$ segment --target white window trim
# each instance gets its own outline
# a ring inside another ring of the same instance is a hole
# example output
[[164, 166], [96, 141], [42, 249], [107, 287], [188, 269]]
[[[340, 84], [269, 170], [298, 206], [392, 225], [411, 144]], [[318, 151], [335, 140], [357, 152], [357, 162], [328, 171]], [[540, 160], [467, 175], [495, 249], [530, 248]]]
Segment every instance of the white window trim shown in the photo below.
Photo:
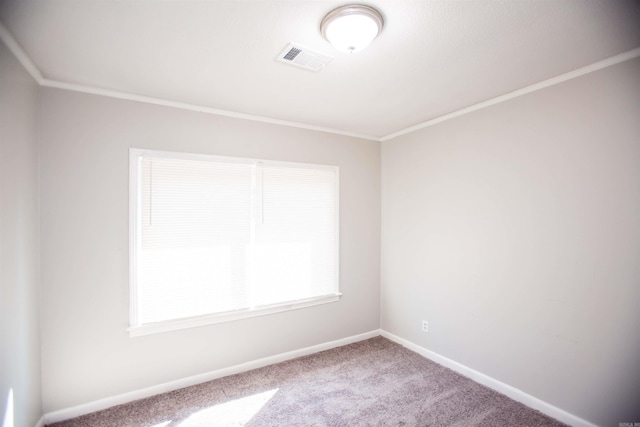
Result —
[[[137, 297], [136, 284], [137, 270], [136, 245], [140, 237], [137, 218], [140, 209], [138, 193], [140, 176], [137, 162], [141, 157], [148, 156], [235, 163], [248, 163], [267, 162], [272, 165], [276, 165], [317, 168], [325, 168], [334, 170], [336, 174], [335, 192], [336, 196], [336, 214], [339, 218], [339, 168], [335, 166], [246, 158], [240, 158], [180, 152], [175, 152], [129, 148], [129, 260], [130, 264], [128, 290], [130, 299], [129, 322], [137, 318]], [[338, 292], [332, 294], [294, 301], [290, 301], [261, 307], [255, 307], [227, 312], [210, 314], [139, 325], [130, 325], [127, 329], [130, 337], [135, 337], [243, 319], [305, 308], [339, 301], [342, 294], [339, 290], [339, 276], [340, 272], [339, 259], [339, 220], [336, 223], [336, 245], [335, 249], [336, 275], [335, 279], [338, 286]]]
[[312, 298], [298, 301], [283, 303], [262, 308], [257, 308], [240, 310], [229, 312], [212, 314], [147, 324], [128, 328], [130, 337], [134, 337], [195, 327], [203, 326], [272, 314], [324, 304], [333, 302], [337, 302], [342, 294], [338, 294]]

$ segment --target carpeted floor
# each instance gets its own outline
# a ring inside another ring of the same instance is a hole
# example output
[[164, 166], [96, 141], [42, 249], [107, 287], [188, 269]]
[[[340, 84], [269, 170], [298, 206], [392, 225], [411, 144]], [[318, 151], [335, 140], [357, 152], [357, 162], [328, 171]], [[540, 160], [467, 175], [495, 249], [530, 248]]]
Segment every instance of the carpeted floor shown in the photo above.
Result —
[[58, 427], [152, 427], [261, 426], [454, 426], [460, 427], [477, 426], [563, 426], [563, 424], [466, 378], [382, 337], [376, 337], [368, 340], [152, 397], [51, 425]]

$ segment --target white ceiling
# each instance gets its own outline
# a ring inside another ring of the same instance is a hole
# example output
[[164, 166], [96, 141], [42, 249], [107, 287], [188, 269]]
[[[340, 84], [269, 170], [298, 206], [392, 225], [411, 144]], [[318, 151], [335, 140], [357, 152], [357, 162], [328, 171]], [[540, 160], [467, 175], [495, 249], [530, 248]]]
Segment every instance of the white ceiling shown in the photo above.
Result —
[[[640, 43], [640, 1], [602, 0], [441, 1], [373, 0], [365, 2], [381, 11], [386, 22], [382, 32], [368, 49], [351, 55], [337, 51], [322, 38], [318, 26], [325, 13], [350, 1], [263, 0], [259, 1], [212, 1], [0, 0], [0, 20], [47, 80], [116, 91], [278, 119], [379, 138], [429, 120], [639, 47]], [[290, 41], [336, 57], [324, 70], [315, 73], [283, 64], [274, 59]]]

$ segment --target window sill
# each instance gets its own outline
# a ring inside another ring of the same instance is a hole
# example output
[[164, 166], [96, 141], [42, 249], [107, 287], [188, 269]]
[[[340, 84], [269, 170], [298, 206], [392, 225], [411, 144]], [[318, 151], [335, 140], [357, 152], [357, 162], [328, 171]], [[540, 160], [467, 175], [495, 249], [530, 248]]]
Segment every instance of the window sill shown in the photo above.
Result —
[[212, 314], [201, 316], [171, 320], [128, 327], [129, 337], [135, 337], [160, 333], [232, 321], [282, 312], [314, 306], [338, 301], [342, 294], [338, 293], [324, 296], [289, 302], [251, 309], [247, 309], [230, 312]]

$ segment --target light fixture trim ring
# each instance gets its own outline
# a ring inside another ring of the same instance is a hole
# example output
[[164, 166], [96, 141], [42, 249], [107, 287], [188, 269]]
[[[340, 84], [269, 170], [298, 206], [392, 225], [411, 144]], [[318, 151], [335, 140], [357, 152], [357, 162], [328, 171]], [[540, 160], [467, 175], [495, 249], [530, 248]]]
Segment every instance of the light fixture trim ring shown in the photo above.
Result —
[[384, 24], [383, 18], [379, 11], [372, 7], [365, 5], [351, 4], [349, 5], [345, 5], [332, 10], [322, 19], [320, 27], [323, 37], [331, 43], [331, 42], [327, 36], [327, 30], [330, 24], [339, 18], [351, 15], [357, 15], [369, 17], [374, 21], [378, 28], [377, 34], [374, 38], [381, 32]]

